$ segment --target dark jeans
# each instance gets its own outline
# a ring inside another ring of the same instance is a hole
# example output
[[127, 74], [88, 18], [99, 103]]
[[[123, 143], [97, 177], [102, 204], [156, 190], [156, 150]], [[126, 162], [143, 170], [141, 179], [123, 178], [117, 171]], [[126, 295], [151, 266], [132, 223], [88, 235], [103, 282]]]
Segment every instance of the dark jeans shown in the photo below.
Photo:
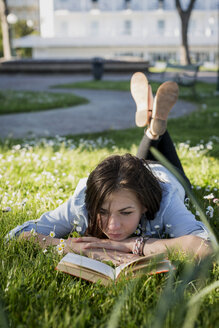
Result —
[[152, 146], [161, 152], [162, 155], [166, 157], [167, 160], [177, 168], [179, 172], [189, 185], [191, 188], [191, 184], [184, 171], [181, 163], [171, 138], [168, 132], [167, 131], [161, 136], [160, 136], [158, 140], [151, 140], [145, 133], [141, 141], [137, 152], [137, 156], [138, 158], [142, 158], [148, 160], [157, 161], [149, 150], [150, 147]]

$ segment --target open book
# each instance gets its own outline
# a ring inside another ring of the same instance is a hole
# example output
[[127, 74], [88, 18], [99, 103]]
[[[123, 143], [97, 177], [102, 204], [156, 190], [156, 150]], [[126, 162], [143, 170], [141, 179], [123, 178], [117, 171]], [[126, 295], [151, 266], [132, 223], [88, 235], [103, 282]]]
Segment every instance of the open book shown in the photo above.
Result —
[[122, 273], [126, 274], [131, 272], [134, 276], [138, 273], [148, 273], [152, 274], [166, 272], [170, 271], [171, 269], [175, 269], [169, 260], [158, 257], [152, 256], [141, 257], [122, 264], [114, 268], [102, 262], [80, 255], [72, 253], [67, 253], [58, 264], [56, 269], [64, 272], [81, 278], [89, 281], [94, 282], [100, 281], [105, 286], [109, 284], [110, 282], [118, 280]]

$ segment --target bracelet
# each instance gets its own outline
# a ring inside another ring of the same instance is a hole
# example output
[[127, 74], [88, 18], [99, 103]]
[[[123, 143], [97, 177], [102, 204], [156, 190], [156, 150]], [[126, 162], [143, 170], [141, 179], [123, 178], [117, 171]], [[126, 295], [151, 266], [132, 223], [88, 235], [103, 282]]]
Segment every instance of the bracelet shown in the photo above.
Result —
[[135, 243], [134, 243], [132, 252], [133, 254], [142, 256], [144, 255], [143, 252], [144, 246], [147, 241], [150, 237], [149, 236], [145, 237], [141, 237], [143, 236], [136, 238]]

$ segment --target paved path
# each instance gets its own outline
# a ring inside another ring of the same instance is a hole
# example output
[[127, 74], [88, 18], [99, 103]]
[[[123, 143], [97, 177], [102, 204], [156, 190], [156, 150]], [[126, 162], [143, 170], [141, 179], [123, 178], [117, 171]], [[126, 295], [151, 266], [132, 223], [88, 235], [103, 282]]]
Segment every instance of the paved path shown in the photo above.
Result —
[[[58, 92], [72, 92], [88, 99], [90, 103], [64, 109], [47, 110], [42, 112], [27, 113], [4, 115], [0, 115], [0, 138], [6, 138], [9, 136], [12, 138], [19, 138], [37, 136], [73, 135], [83, 133], [99, 132], [111, 129], [122, 129], [134, 127], [135, 105], [133, 100], [129, 92], [93, 90], [60, 90], [59, 88]], [[61, 76], [32, 76], [26, 75], [4, 76], [0, 75], [0, 89], [27, 90], [42, 90], [46, 91], [57, 92], [57, 90], [48, 90], [49, 86], [54, 84], [71, 82], [74, 80], [89, 80], [91, 77], [82, 75], [73, 77], [69, 75]], [[178, 117], [186, 114], [196, 109], [196, 105], [179, 100], [170, 113], [170, 117]]]

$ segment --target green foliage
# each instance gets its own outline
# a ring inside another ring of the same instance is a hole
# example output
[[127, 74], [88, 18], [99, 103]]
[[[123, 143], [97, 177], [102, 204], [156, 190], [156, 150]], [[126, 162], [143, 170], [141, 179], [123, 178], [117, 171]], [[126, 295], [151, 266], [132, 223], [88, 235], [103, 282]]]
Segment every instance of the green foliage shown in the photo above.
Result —
[[0, 100], [1, 104], [0, 111], [0, 115], [3, 114], [30, 112], [45, 110], [57, 108], [61, 108], [83, 104], [89, 102], [85, 98], [77, 96], [73, 94], [67, 94], [47, 92], [22, 91], [16, 91], [9, 90], [5, 91], [0, 91]]
[[[34, 28], [27, 26], [26, 21], [24, 20], [18, 20], [18, 22], [12, 27], [13, 29], [14, 35], [12, 35], [16, 38], [19, 38], [28, 35], [33, 34], [35, 33]], [[20, 57], [27, 57], [31, 58], [32, 56], [32, 49], [30, 48], [17, 48], [16, 50], [16, 54]]]
[[15, 38], [20, 38], [20, 37], [28, 35], [33, 33], [34, 32], [34, 28], [27, 26], [26, 21], [24, 20], [18, 20], [16, 24], [13, 25], [14, 35]]
[[[124, 279], [108, 287], [90, 283], [54, 270], [61, 257], [50, 247], [44, 254], [39, 246], [30, 241], [15, 239], [5, 243], [4, 236], [17, 225], [29, 219], [37, 219], [44, 212], [53, 209], [68, 199], [72, 194], [80, 178], [87, 176], [97, 163], [108, 155], [128, 152], [135, 154], [143, 131], [137, 128], [120, 131], [110, 131], [87, 135], [27, 140], [7, 140], [0, 144], [0, 284], [0, 314], [4, 319], [5, 327], [108, 327], [162, 327], [166, 328], [195, 327], [216, 327], [218, 322], [218, 289], [219, 269], [215, 258], [209, 257], [201, 263], [195, 263], [181, 254], [170, 254], [170, 258], [176, 264], [177, 270], [169, 274], [162, 274], [153, 276], [145, 275], [141, 278], [128, 281]], [[219, 156], [219, 145], [217, 131], [219, 125], [218, 100], [212, 93], [215, 86], [205, 87], [206, 97], [198, 99], [196, 112], [183, 118], [168, 121], [168, 128], [176, 146], [186, 172], [192, 183], [195, 196], [201, 205], [209, 223], [215, 234], [219, 239], [218, 196]], [[199, 218], [198, 214], [190, 199], [186, 201], [187, 207]], [[208, 210], [209, 205], [214, 212]]]

